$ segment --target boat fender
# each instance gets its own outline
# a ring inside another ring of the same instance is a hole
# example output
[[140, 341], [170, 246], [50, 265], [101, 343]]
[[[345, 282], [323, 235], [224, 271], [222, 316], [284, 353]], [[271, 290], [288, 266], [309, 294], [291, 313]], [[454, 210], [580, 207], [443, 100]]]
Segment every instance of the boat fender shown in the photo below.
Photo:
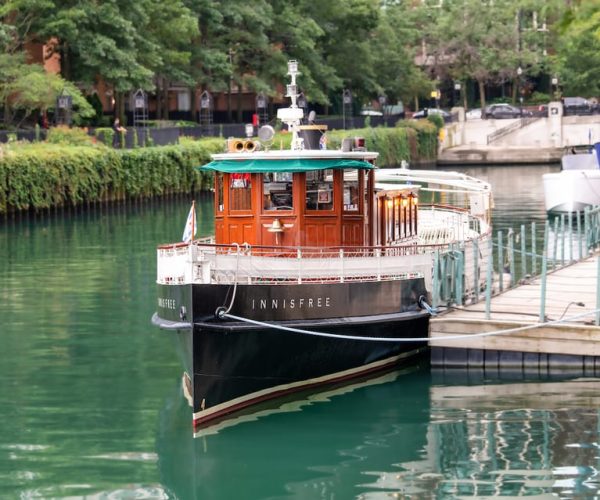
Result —
[[421, 309], [425, 309], [430, 315], [435, 316], [438, 312], [435, 310], [427, 303], [426, 298], [424, 295], [420, 295], [418, 299], [418, 304]]

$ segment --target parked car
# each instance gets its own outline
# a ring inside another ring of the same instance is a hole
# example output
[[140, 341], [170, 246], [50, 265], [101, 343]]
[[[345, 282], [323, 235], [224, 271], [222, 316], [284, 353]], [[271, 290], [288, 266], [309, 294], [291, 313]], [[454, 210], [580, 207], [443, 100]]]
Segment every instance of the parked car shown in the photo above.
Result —
[[413, 113], [412, 118], [415, 119], [419, 119], [426, 118], [430, 114], [437, 114], [441, 116], [446, 123], [452, 121], [452, 115], [446, 111], [438, 108], [426, 108], [417, 112]]
[[580, 97], [564, 97], [563, 100], [563, 111], [565, 115], [588, 115], [594, 113], [594, 106], [591, 102], [584, 98]]
[[466, 117], [468, 120], [473, 119], [480, 119], [482, 116], [482, 112], [481, 108], [475, 108], [470, 110], [466, 113]]
[[383, 112], [379, 111], [380, 110], [375, 110], [371, 108], [365, 108], [360, 111], [360, 115], [365, 116], [383, 116]]
[[516, 107], [506, 103], [499, 103], [486, 106], [484, 113], [484, 117], [487, 118], [501, 119], [508, 118], [518, 118], [522, 116], [532, 116], [531, 112], [522, 108]]

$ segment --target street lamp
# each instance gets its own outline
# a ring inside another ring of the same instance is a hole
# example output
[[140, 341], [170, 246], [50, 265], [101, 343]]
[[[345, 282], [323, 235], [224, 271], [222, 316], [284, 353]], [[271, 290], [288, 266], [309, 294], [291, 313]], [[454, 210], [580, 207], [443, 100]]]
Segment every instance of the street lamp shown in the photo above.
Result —
[[556, 99], [558, 98], [558, 78], [557, 76], [553, 76], [551, 80], [552, 85], [553, 89], [553, 98]]
[[522, 118], [522, 109], [523, 99], [521, 89], [521, 78], [523, 71], [520, 65], [517, 69], [517, 92], [519, 96], [519, 101], [520, 105], [519, 106], [520, 115]]
[[454, 105], [457, 106], [460, 104], [460, 99], [461, 83], [457, 81], [454, 84], [454, 89], [455, 93], [454, 100]]

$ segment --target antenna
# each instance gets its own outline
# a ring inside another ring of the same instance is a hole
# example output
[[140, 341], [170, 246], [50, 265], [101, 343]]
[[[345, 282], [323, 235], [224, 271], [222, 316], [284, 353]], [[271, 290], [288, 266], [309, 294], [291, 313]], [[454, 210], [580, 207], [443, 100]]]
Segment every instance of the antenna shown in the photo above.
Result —
[[303, 139], [298, 136], [298, 128], [304, 115], [303, 109], [297, 106], [297, 102], [298, 94], [297, 90], [296, 77], [299, 74], [298, 69], [298, 64], [296, 60], [290, 60], [288, 63], [288, 74], [291, 78], [291, 83], [286, 85], [286, 97], [290, 97], [291, 101], [291, 106], [287, 108], [280, 108], [277, 112], [277, 117], [288, 126], [288, 130], [292, 133], [292, 137], [291, 150], [299, 150], [303, 149]]

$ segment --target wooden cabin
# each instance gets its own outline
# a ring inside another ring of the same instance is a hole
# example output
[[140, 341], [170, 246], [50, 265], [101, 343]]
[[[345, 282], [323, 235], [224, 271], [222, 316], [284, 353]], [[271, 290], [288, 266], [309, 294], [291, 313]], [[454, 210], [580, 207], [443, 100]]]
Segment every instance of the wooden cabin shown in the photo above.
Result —
[[374, 171], [368, 163], [369, 168], [328, 168], [294, 172], [274, 168], [269, 172], [250, 173], [215, 169], [215, 239], [217, 244], [245, 243], [256, 246], [309, 247], [334, 247], [385, 246], [414, 240], [417, 232], [417, 189], [409, 187], [376, 193]]

